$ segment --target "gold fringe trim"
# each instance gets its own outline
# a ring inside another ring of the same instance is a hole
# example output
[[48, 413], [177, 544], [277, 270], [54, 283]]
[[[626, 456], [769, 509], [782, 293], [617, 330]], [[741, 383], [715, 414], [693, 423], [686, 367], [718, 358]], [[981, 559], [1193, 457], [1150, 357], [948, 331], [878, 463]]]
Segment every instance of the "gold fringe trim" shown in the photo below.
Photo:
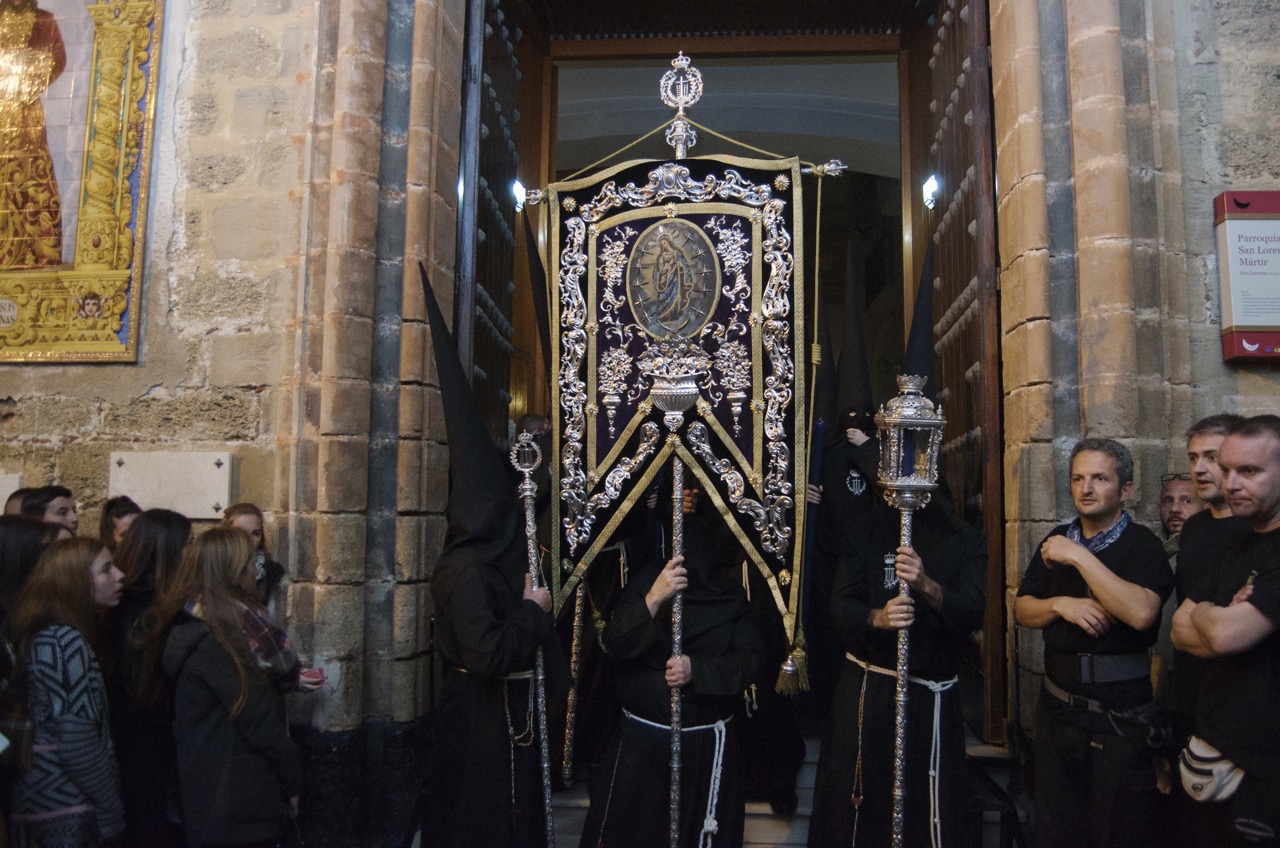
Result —
[[803, 646], [798, 645], [791, 652], [782, 665], [775, 688], [778, 693], [791, 696], [800, 691], [807, 691], [811, 688], [807, 668], [807, 656]]

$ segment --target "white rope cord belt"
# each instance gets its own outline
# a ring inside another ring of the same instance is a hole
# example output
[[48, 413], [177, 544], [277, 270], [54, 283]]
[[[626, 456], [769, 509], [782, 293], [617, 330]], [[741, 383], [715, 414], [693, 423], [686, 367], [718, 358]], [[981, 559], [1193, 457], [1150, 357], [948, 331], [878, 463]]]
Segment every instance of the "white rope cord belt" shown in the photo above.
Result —
[[[943, 681], [933, 681], [908, 675], [908, 681], [925, 687], [934, 694], [934, 702], [929, 772], [930, 816], [931, 843], [934, 848], [942, 848], [941, 824], [939, 814], [940, 792], [940, 770], [941, 702], [942, 694], [957, 684], [959, 676]], [[895, 671], [871, 664], [848, 652], [844, 656], [868, 672], [879, 674], [896, 679], [897, 675]]]
[[[699, 840], [699, 848], [708, 848], [718, 830], [718, 823], [715, 816], [722, 774], [726, 740], [726, 726], [731, 717], [709, 724], [682, 728], [681, 733], [688, 733], [713, 730], [715, 734], [715, 747], [713, 765], [709, 786], [707, 807]], [[624, 708], [624, 715], [629, 719], [656, 729], [670, 731], [670, 726], [656, 723], [631, 713]]]

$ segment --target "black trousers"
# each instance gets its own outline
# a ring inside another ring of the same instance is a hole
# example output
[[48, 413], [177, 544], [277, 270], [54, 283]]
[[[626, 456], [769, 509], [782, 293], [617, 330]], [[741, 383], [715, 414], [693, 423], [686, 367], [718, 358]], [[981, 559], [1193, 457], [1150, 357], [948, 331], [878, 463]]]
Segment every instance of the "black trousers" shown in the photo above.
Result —
[[1156, 846], [1154, 812], [1158, 792], [1150, 756], [1114, 730], [1106, 716], [1069, 706], [1042, 690], [1037, 712], [1034, 768], [1035, 784], [1034, 811], [1037, 848], [1143, 848]]

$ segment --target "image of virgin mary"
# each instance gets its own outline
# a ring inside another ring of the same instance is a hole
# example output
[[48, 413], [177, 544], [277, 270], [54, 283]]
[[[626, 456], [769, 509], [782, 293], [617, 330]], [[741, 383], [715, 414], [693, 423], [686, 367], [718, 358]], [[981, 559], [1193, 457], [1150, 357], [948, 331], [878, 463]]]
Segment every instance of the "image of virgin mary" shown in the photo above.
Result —
[[659, 238], [657, 256], [652, 269], [652, 284], [658, 295], [658, 302], [654, 317], [660, 322], [667, 325], [679, 320], [688, 307], [694, 283], [692, 270], [687, 259], [681, 251], [676, 248], [670, 236], [663, 235]]
[[693, 337], [709, 321], [718, 300], [719, 288], [716, 283], [719, 273], [714, 247], [699, 229], [685, 221], [675, 220], [656, 223], [642, 234], [631, 254], [628, 267], [628, 296], [634, 316], [647, 333], [656, 338]]
[[54, 14], [40, 8], [34, 0], [0, 0], [0, 269], [8, 270], [52, 266], [61, 263], [63, 230], [60, 197], [47, 138], [45, 116], [41, 98], [48, 87], [66, 69], [67, 54]]

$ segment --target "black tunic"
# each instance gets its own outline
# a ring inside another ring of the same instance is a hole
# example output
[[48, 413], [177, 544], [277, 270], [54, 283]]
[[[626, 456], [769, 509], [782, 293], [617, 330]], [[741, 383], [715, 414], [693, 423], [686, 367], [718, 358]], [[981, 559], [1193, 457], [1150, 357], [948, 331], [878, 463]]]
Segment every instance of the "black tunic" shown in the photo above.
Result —
[[[603, 635], [623, 709], [644, 721], [624, 717], [591, 788], [591, 803], [580, 844], [586, 848], [651, 848], [669, 843], [670, 690], [664, 680], [666, 662], [672, 654], [670, 602], [651, 618], [644, 598], [664, 564], [658, 563], [636, 572], [623, 590]], [[691, 658], [692, 681], [683, 690], [682, 717], [684, 728], [705, 727], [730, 718], [742, 691], [758, 672], [762, 655], [761, 640], [750, 619], [739, 572], [732, 568], [711, 569], [711, 575], [694, 561], [707, 543], [686, 523], [686, 548], [691, 584], [684, 601], [683, 653]], [[682, 737], [681, 846], [696, 846], [704, 824], [717, 741], [715, 729], [687, 730]], [[725, 732], [722, 770], [714, 816], [717, 829], [712, 844], [718, 848], [742, 845], [744, 806], [741, 783], [741, 756], [730, 721]]]
[[[849, 847], [854, 835], [855, 809], [852, 803], [859, 749], [859, 704], [864, 711], [861, 732], [862, 800], [857, 812], [857, 846], [888, 846], [891, 834], [895, 705], [895, 677], [865, 670], [846, 659], [836, 692], [830, 730], [822, 744], [808, 844], [810, 848]], [[963, 641], [983, 622], [986, 551], [981, 533], [951, 521], [935, 504], [936, 513], [917, 513], [912, 544], [922, 560], [926, 574], [943, 586], [942, 610], [935, 610], [917, 596], [915, 624], [910, 629], [908, 664], [910, 676], [939, 683], [956, 677]], [[847, 650], [859, 659], [892, 672], [896, 667], [897, 631], [874, 629], [867, 624], [872, 610], [882, 608], [897, 592], [896, 581], [886, 580], [884, 556], [898, 547], [898, 512], [878, 505], [866, 523], [854, 553], [842, 559], [831, 600], [831, 614]], [[935, 695], [927, 686], [909, 682], [905, 758], [905, 843], [910, 846], [929, 846], [931, 808], [929, 770], [934, 735]], [[940, 694], [938, 814], [945, 846], [959, 845], [965, 801], [964, 737], [958, 690], [953, 685]]]
[[[433, 589], [438, 612], [436, 644], [444, 662], [442, 690], [432, 717], [434, 742], [429, 784], [431, 796], [427, 844], [460, 848], [495, 848], [544, 844], [545, 836], [536, 718], [530, 707], [530, 679], [507, 680], [504, 676], [533, 669], [537, 646], [546, 642], [549, 648], [548, 663], [561, 658], [551, 636], [553, 619], [533, 601], [523, 600], [503, 571], [459, 552], [450, 559], [448, 575], [438, 574]], [[519, 735], [521, 744], [511, 745], [510, 730]]]

